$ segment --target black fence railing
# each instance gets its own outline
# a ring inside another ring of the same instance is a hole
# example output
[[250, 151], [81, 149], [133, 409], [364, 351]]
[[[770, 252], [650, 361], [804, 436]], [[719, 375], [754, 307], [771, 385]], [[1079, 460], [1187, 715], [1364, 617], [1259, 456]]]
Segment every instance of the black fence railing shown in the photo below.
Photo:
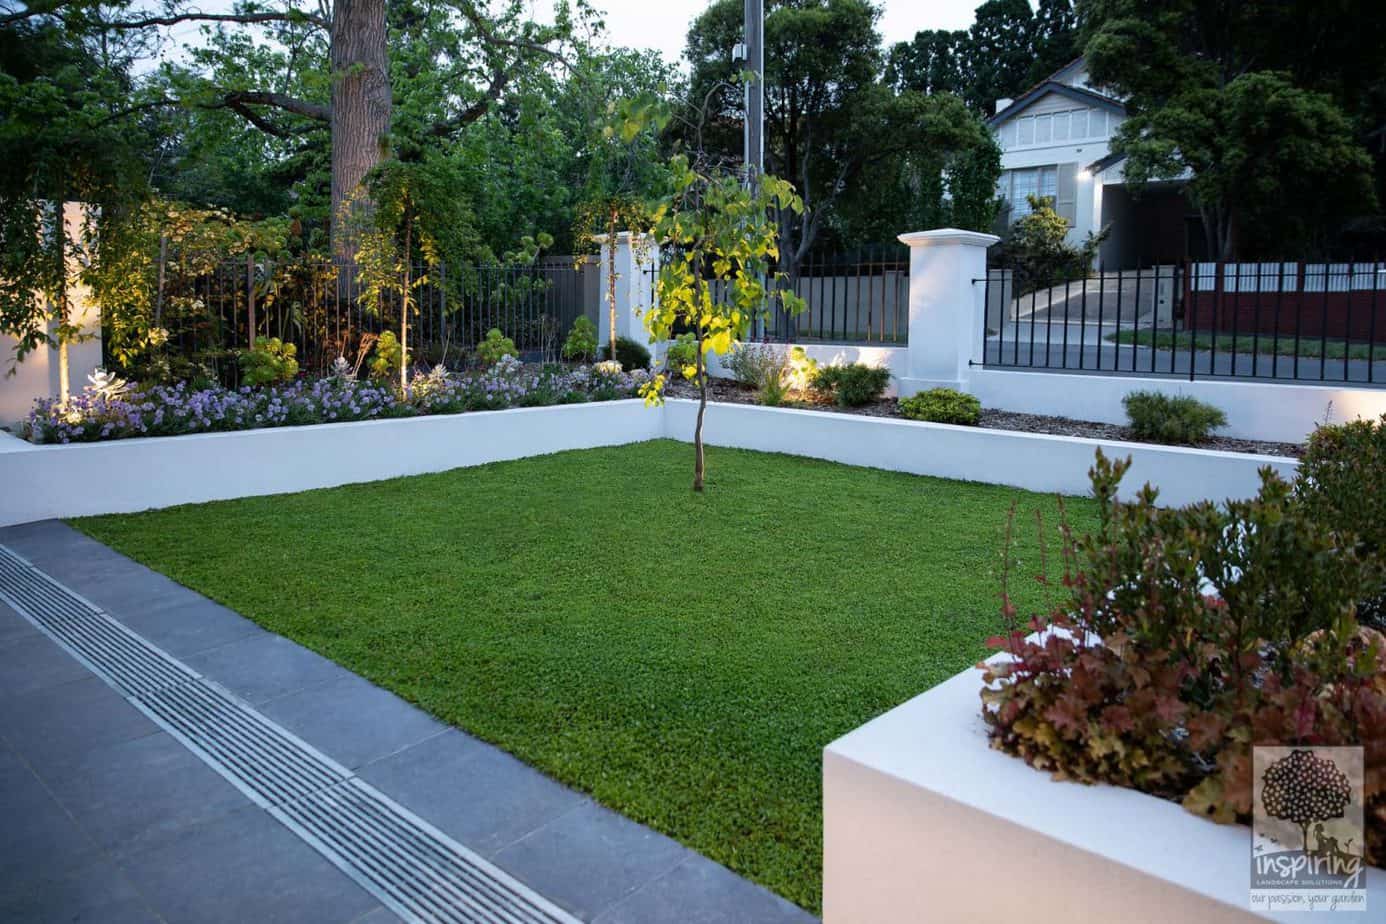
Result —
[[[373, 288], [354, 265], [302, 261], [273, 263], [246, 259], [221, 263], [197, 274], [167, 276], [150, 302], [154, 307], [149, 326], [167, 332], [163, 352], [232, 384], [237, 380], [239, 352], [248, 347], [252, 328], [257, 338], [277, 337], [296, 346], [301, 370], [317, 373], [326, 371], [338, 355], [353, 361], [387, 331], [399, 334], [406, 289], [405, 273]], [[596, 266], [558, 256], [522, 266], [478, 265], [412, 268], [408, 276], [409, 346], [415, 362], [459, 364], [492, 327], [512, 338], [526, 358], [554, 359], [575, 318], [596, 306]], [[123, 344], [123, 331], [110, 329], [103, 339], [108, 367]]]
[[[799, 264], [789, 284], [806, 306], [793, 318], [777, 310], [753, 332], [753, 338], [781, 341], [905, 344], [908, 339], [909, 258], [906, 247], [865, 247], [852, 254], [810, 255]], [[645, 270], [651, 280], [651, 291], [655, 291], [655, 269], [652, 263]], [[714, 286], [714, 298], [725, 297], [719, 286]]]
[[1386, 358], [1386, 262], [1325, 263], [1273, 262], [1269, 263], [1186, 263], [1116, 271], [1097, 271], [1080, 278], [1028, 282], [1005, 268], [991, 268], [979, 283], [985, 285], [986, 327], [982, 361], [987, 366], [1105, 373], [1383, 384], [1379, 361]]

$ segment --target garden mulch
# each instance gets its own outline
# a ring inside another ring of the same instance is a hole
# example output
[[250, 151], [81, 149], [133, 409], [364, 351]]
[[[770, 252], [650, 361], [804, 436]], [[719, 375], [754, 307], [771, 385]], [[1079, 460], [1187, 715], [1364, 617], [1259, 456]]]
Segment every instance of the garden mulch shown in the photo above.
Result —
[[[1052, 416], [1030, 414], [994, 409], [983, 409], [980, 424], [981, 428], [1064, 436], [1136, 442], [1145, 442], [1134, 437], [1126, 426]], [[1303, 444], [1215, 437], [1198, 444], [1195, 448], [1296, 458], [1300, 458], [1305, 450]], [[832, 404], [805, 400], [788, 402], [786, 407], [902, 419], [896, 398], [886, 398], [861, 407], [845, 408]], [[737, 382], [723, 379], [714, 379], [709, 382], [708, 396], [710, 401], [741, 404], [757, 404], [756, 391]], [[697, 389], [684, 381], [669, 385], [668, 392], [669, 397], [697, 399]]]

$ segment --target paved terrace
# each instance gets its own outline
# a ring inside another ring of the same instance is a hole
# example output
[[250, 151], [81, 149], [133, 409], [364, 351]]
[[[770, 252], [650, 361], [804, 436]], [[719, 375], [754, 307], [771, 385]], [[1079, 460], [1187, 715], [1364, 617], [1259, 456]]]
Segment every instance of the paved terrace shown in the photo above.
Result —
[[[482, 741], [440, 723], [386, 691], [55, 521], [1, 529], [0, 592], [35, 612], [40, 594], [66, 603], [76, 620], [135, 652], [173, 680], [150, 693], [132, 688], [118, 663], [90, 653], [85, 663], [53, 640], [55, 622], [31, 619], [0, 599], [0, 894], [0, 921], [201, 922], [383, 922], [407, 919], [399, 894], [443, 903], [458, 920], [641, 922], [812, 922], [811, 915], [671, 840], [595, 804]], [[277, 798], [237, 767], [255, 755], [222, 749], [195, 727], [151, 719], [171, 691], [199, 690], [207, 703], [268, 740], [328, 781]], [[401, 840], [360, 835], [384, 830], [369, 819], [335, 828], [314, 827], [311, 809], [363, 799], [383, 809]], [[459, 911], [438, 874], [449, 863], [494, 898], [491, 913]], [[89, 608], [44, 581], [40, 571], [91, 603]], [[342, 851], [360, 840], [366, 853]]]

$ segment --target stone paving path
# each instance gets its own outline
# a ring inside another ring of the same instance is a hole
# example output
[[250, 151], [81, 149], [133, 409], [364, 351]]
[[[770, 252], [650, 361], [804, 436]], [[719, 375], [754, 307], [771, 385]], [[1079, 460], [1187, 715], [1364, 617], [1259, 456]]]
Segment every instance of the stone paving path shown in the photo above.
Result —
[[[566, 788], [501, 751], [437, 721], [371, 683], [58, 523], [47, 522], [0, 529], [0, 541], [177, 659], [215, 681], [433, 826], [580, 919], [597, 922], [812, 922], [812, 916], [698, 854]], [[200, 922], [385, 922], [399, 918], [11, 608], [0, 602], [0, 819], [0, 921]]]

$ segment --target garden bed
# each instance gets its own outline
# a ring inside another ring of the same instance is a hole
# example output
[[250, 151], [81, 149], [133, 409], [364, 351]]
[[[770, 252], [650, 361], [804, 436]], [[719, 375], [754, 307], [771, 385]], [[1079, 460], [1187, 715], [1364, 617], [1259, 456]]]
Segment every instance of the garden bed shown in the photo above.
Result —
[[[980, 428], [1138, 443], [1125, 426], [1053, 416], [1021, 413], [983, 408]], [[1215, 436], [1196, 446], [1203, 449], [1298, 458], [1304, 453], [1302, 444], [1239, 439]], [[885, 398], [861, 407], [845, 408], [830, 403], [800, 401], [785, 406], [866, 416], [905, 419], [899, 414], [897, 398]], [[726, 403], [757, 405], [756, 390], [730, 379], [710, 379], [708, 399]], [[697, 398], [697, 389], [685, 382], [680, 382], [669, 386], [670, 397]]]
[[[1012, 489], [856, 468], [794, 457], [711, 448], [707, 493], [690, 492], [691, 455], [686, 444], [664, 441], [540, 457], [394, 481], [77, 521], [78, 528], [503, 748], [637, 821], [651, 825], [808, 908], [816, 909], [821, 892], [821, 748], [842, 734], [975, 662], [999, 626], [997, 591], [1006, 515], [1014, 500], [1024, 521], [1056, 524], [1056, 500]], [[1067, 510], [1078, 529], [1091, 526], [1091, 504], [1072, 499]], [[1039, 540], [1027, 529], [1016, 554], [1035, 559]], [[1023, 603], [1041, 605], [1048, 590], [1023, 587]], [[487, 415], [494, 418], [567, 412], [550, 409]]]

